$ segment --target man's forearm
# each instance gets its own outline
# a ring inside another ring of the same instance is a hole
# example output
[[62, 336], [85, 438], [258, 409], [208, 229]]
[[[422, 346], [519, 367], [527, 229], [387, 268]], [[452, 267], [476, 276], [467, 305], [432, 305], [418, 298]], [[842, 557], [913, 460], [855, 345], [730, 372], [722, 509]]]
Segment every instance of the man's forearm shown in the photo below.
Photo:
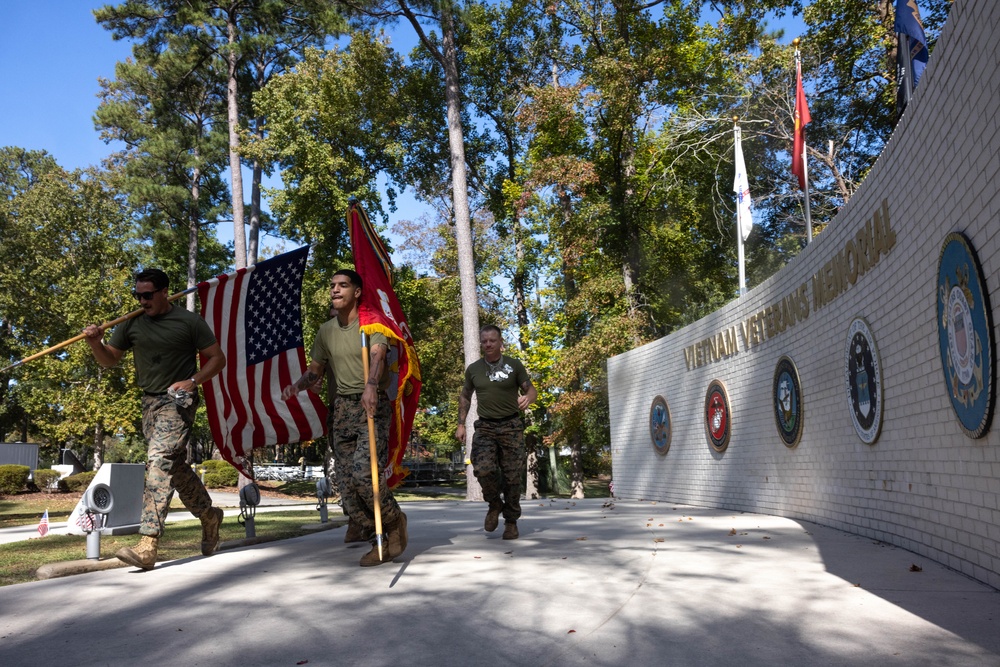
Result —
[[373, 348], [370, 361], [369, 376], [366, 383], [378, 387], [385, 368], [387, 348], [382, 345], [378, 345]]
[[297, 380], [294, 386], [297, 391], [301, 391], [306, 389], [316, 383], [320, 376], [311, 369], [307, 369], [303, 375]]
[[471, 408], [471, 399], [462, 393], [459, 398], [459, 408], [458, 423], [464, 425], [466, 421], [469, 411]]

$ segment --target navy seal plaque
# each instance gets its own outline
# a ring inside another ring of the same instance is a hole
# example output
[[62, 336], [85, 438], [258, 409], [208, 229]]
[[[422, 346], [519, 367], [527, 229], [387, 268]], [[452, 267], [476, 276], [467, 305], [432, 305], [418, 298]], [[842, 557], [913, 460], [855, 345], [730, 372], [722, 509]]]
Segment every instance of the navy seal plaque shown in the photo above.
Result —
[[994, 381], [996, 360], [991, 309], [986, 285], [977, 256], [968, 239], [962, 233], [954, 232], [945, 237], [939, 261], [937, 296], [937, 316], [940, 352], [946, 388], [962, 429], [971, 438], [981, 438], [988, 430], [992, 419], [995, 403]]
[[867, 444], [873, 444], [879, 436], [882, 423], [883, 403], [881, 369], [879, 357], [875, 341], [868, 325], [864, 318], [858, 317], [851, 322], [847, 339], [845, 373], [848, 405], [856, 432], [862, 441]]
[[729, 443], [731, 432], [731, 411], [728, 396], [724, 385], [721, 381], [716, 379], [710, 383], [706, 394], [705, 409], [706, 427], [711, 446], [718, 452], [724, 451]]
[[672, 426], [671, 417], [668, 404], [663, 397], [658, 395], [653, 400], [650, 410], [649, 422], [651, 439], [655, 451], [659, 454], [664, 455], [668, 452], [672, 435]]
[[785, 445], [790, 448], [797, 445], [801, 436], [803, 413], [800, 383], [797, 369], [793, 361], [788, 356], [782, 356], [778, 361], [774, 373], [772, 393], [775, 421], [780, 436]]

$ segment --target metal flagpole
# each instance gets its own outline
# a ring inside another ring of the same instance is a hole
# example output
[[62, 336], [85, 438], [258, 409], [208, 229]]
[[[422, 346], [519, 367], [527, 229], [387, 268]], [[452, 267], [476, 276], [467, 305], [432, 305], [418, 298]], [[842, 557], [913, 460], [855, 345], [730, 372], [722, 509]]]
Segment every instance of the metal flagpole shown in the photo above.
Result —
[[[372, 483], [374, 498], [374, 513], [376, 537], [376, 542], [380, 561], [383, 560], [383, 533], [380, 500], [380, 494], [376, 440], [376, 433], [374, 419], [370, 414], [367, 419], [369, 438], [369, 449]], [[363, 362], [363, 372], [366, 383], [369, 373], [368, 333], [361, 331]]]
[[[739, 295], [742, 296], [747, 293], [746, 283], [744, 246], [741, 215], [742, 207], [737, 197], [737, 211], [736, 212], [738, 253], [738, 263]], [[737, 151], [741, 151], [741, 130], [738, 123], [738, 116], [733, 116], [734, 128], [734, 144]]]
[[[7, 371], [66, 347], [73, 343], [85, 338], [85, 335], [81, 333], [56, 345], [34, 354], [6, 367], [0, 369], [0, 373]], [[100, 325], [102, 329], [106, 330], [128, 320], [132, 319], [142, 314], [144, 310], [140, 308], [125, 315], [106, 323]], [[173, 301], [197, 290], [196, 286], [174, 294], [167, 297], [167, 301]]]
[[904, 33], [896, 33], [897, 39], [897, 68], [900, 81], [897, 82], [897, 119], [901, 117], [911, 100], [913, 91], [913, 84], [912, 61], [910, 51], [910, 36]]
[[[804, 126], [797, 129], [802, 132], [802, 155], [801, 155], [805, 187], [803, 191], [804, 201], [804, 214], [807, 236], [807, 244], [812, 242], [812, 232], [808, 173], [807, 156], [807, 143], [805, 140], [805, 131]], [[797, 37], [793, 42], [795, 45], [795, 55], [797, 80], [801, 82], [801, 67], [800, 52], [798, 48], [799, 40]]]

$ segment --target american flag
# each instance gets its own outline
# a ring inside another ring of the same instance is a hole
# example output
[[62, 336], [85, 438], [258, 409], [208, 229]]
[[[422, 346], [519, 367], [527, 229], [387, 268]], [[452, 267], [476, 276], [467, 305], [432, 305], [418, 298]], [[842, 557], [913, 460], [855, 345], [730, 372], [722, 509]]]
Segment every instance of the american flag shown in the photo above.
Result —
[[49, 531], [49, 520], [47, 508], [44, 512], [37, 529], [40, 537], [46, 536]]
[[89, 533], [98, 528], [98, 517], [100, 517], [100, 521], [103, 526], [103, 520], [104, 514], [96, 515], [91, 511], [81, 511], [76, 522], [79, 527], [84, 531]]
[[303, 392], [286, 402], [281, 399], [282, 388], [297, 380], [308, 367], [303, 346], [301, 310], [301, 285], [308, 253], [308, 246], [198, 284], [201, 313], [215, 334], [228, 360], [223, 371], [205, 385], [206, 408], [214, 440], [224, 458], [246, 474], [245, 461], [254, 448], [312, 440], [323, 435], [327, 408], [314, 392]]

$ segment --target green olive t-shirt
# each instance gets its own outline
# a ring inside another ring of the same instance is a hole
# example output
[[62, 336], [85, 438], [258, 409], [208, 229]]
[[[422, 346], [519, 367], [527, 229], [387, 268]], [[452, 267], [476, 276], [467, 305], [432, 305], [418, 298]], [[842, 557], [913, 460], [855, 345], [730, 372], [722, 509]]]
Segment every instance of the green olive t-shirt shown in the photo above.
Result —
[[521, 414], [517, 402], [520, 386], [531, 379], [523, 365], [519, 360], [502, 355], [493, 371], [482, 357], [468, 366], [465, 375], [464, 390], [475, 390], [477, 399], [477, 412], [480, 417], [490, 419], [501, 419]]
[[151, 393], [164, 393], [175, 382], [191, 378], [197, 371], [196, 353], [215, 344], [217, 340], [208, 325], [201, 316], [174, 305], [167, 313], [154, 317], [144, 314], [118, 325], [112, 333], [109, 344], [122, 351], [133, 349], [136, 372], [136, 384], [145, 391]]
[[[311, 352], [312, 359], [325, 365], [333, 370], [336, 386], [335, 393], [343, 396], [363, 393], [367, 379], [364, 375], [359, 320], [356, 319], [343, 328], [336, 317], [321, 325], [315, 338]], [[378, 345], [389, 346], [385, 335], [377, 332], [369, 335], [369, 353]], [[379, 388], [384, 391], [390, 381], [387, 367], [380, 379]], [[327, 388], [332, 401], [333, 389]]]

